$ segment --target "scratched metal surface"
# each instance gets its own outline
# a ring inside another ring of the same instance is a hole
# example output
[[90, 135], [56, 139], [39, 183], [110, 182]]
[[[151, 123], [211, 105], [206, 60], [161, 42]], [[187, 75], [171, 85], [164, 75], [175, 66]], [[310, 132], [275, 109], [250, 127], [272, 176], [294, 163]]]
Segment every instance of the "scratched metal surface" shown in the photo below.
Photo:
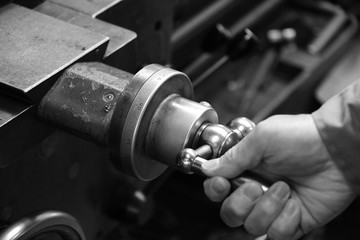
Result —
[[69, 23], [89, 30], [103, 35], [109, 37], [109, 43], [105, 51], [104, 62], [107, 64], [117, 68], [133, 72], [135, 71], [135, 42], [137, 35], [135, 32], [129, 30], [115, 25], [92, 17], [88, 15], [49, 1], [46, 1], [34, 9], [34, 10]]
[[106, 36], [110, 38], [109, 44], [106, 50], [105, 58], [110, 55], [117, 51], [132, 41], [136, 38], [136, 33], [129, 30], [91, 17], [82, 13], [60, 5], [47, 1], [38, 6], [35, 10], [45, 14], [64, 21], [72, 24]]
[[49, 78], [101, 46], [108, 42], [108, 37], [75, 26], [14, 4], [10, 4], [0, 9], [0, 54], [2, 61], [0, 61], [0, 67], [1, 71], [0, 82], [5, 88], [0, 88], [2, 90], [18, 92], [20, 97], [26, 96], [33, 89]]

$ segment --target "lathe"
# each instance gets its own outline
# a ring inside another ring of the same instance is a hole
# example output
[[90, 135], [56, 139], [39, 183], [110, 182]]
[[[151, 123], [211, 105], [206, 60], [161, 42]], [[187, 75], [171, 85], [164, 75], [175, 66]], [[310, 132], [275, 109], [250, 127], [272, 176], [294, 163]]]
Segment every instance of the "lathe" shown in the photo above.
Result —
[[[201, 191], [201, 165], [206, 159], [217, 158], [241, 140], [255, 127], [255, 123], [274, 113], [292, 113], [309, 111], [309, 100], [314, 88], [344, 50], [357, 29], [356, 19], [340, 7], [328, 2], [310, 2], [274, 0], [240, 1], [236, 0], [190, 1], [142, 0], [70, 0], [24, 1], [5, 1], [0, 7], [0, 182], [0, 239], [142, 239], [217, 239], [224, 231], [216, 213], [217, 208], [206, 201]], [[233, 180], [235, 184], [251, 180], [257, 180], [245, 175]], [[198, 225], [197, 212], [206, 223]]]

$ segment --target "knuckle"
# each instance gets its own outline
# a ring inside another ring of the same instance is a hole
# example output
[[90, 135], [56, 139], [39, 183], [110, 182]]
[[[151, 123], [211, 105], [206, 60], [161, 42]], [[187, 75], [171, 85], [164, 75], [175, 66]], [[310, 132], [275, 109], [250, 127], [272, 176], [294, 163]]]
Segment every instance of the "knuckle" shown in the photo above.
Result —
[[259, 202], [258, 207], [261, 212], [263, 216], [272, 216], [274, 214], [275, 210], [276, 202], [277, 200], [273, 198], [266, 198], [262, 200], [264, 201]]
[[286, 204], [286, 201], [280, 199], [272, 196], [264, 196], [262, 200], [258, 202], [258, 207], [263, 216], [271, 218], [275, 218], [279, 215]]

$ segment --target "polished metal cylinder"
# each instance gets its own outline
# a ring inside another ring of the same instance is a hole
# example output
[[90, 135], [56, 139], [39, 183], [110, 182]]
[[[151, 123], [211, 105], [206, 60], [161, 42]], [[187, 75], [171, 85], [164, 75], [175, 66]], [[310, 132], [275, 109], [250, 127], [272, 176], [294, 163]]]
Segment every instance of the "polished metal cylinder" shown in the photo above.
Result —
[[149, 127], [149, 131], [147, 137], [147, 141], [146, 150], [151, 158], [165, 164], [176, 168], [178, 164], [177, 157], [182, 149], [193, 146], [193, 140], [199, 128], [206, 122], [214, 123], [218, 123], [218, 116], [214, 109], [210, 107], [184, 98], [174, 94], [165, 99], [161, 104], [153, 117]]

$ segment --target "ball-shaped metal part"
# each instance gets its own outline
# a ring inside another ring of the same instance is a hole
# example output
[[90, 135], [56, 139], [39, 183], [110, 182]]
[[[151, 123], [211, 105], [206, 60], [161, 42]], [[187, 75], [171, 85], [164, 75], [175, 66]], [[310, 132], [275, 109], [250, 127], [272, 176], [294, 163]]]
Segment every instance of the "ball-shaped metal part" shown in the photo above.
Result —
[[190, 173], [191, 171], [191, 167], [194, 160], [198, 155], [195, 150], [189, 148], [185, 148], [179, 153], [178, 162], [178, 166], [182, 171]]
[[238, 135], [239, 140], [243, 139], [246, 135], [250, 133], [254, 128], [256, 126], [254, 122], [244, 117], [240, 117], [242, 118], [236, 118], [231, 121], [227, 124], [228, 127]]
[[215, 158], [220, 156], [233, 146], [239, 141], [237, 135], [237, 134], [227, 127], [223, 125], [217, 124], [209, 124], [203, 131], [201, 134], [201, 140], [200, 144], [205, 144], [209, 145], [212, 149], [213, 154], [211, 158]]

